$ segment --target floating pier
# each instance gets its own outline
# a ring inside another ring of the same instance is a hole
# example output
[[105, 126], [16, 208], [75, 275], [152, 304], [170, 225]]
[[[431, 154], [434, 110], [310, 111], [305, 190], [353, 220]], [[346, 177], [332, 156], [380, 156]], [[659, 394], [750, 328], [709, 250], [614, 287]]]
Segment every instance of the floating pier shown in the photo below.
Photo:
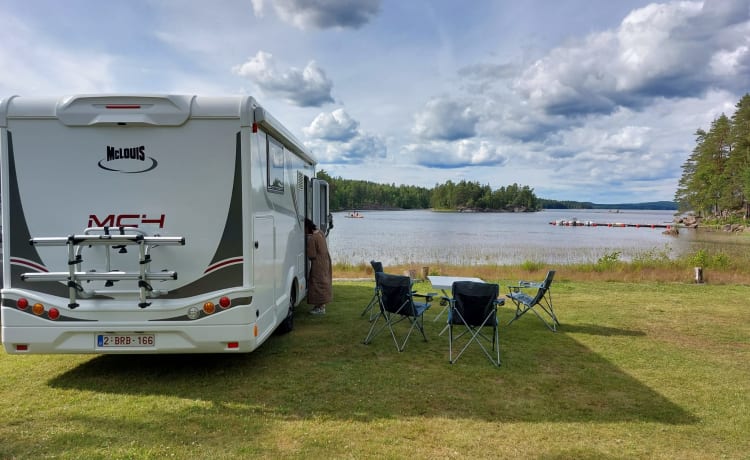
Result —
[[671, 229], [675, 225], [670, 223], [654, 224], [624, 223], [619, 222], [611, 223], [601, 223], [590, 221], [579, 221], [575, 219], [569, 220], [559, 220], [548, 222], [552, 225], [561, 226], [571, 226], [575, 227], [579, 226], [596, 227], [624, 227], [647, 228], [653, 228], [651, 229], [660, 228]]

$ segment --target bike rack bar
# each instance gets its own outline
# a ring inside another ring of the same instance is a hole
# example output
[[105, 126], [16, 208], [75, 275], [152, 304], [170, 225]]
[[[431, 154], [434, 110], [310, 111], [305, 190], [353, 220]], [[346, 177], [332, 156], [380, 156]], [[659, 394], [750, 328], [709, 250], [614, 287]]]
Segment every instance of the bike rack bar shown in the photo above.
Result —
[[[69, 235], [65, 237], [38, 237], [30, 239], [30, 244], [36, 246], [67, 246], [69, 271], [40, 273], [36, 272], [23, 273], [20, 279], [30, 282], [66, 282], [69, 292], [69, 308], [73, 309], [79, 306], [76, 300], [80, 297], [90, 297], [94, 295], [138, 294], [138, 307], [145, 308], [152, 304], [146, 299], [167, 293], [168, 291], [152, 289], [151, 281], [177, 280], [177, 272], [168, 270], [157, 272], [150, 272], [151, 248], [162, 245], [185, 245], [185, 238], [177, 236], [149, 236], [139, 229], [127, 227], [92, 227], [84, 230], [84, 234]], [[111, 249], [120, 249], [121, 255], [127, 252], [124, 248], [129, 245], [138, 245], [139, 268], [138, 272], [130, 272], [111, 270]], [[106, 253], [106, 272], [82, 271], [83, 258], [82, 253], [83, 247], [108, 246]], [[82, 285], [84, 281], [104, 281], [111, 282], [104, 287], [108, 287], [118, 281], [137, 281], [138, 290], [85, 290]], [[112, 234], [109, 230], [117, 230], [120, 234]]]

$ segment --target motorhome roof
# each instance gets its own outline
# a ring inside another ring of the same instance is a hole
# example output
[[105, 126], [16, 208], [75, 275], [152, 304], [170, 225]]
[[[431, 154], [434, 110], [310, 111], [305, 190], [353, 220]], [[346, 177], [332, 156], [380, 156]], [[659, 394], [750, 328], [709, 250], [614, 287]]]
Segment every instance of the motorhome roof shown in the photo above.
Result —
[[43, 118], [57, 119], [62, 123], [69, 126], [88, 126], [102, 124], [112, 125], [121, 123], [166, 126], [178, 126], [183, 124], [190, 118], [214, 118], [239, 119], [241, 126], [249, 127], [256, 123], [276, 136], [285, 146], [311, 164], [315, 164], [316, 160], [303, 144], [251, 96], [222, 96], [123, 94], [84, 94], [66, 96], [58, 98], [48, 97], [25, 97], [13, 96], [0, 99], [0, 127], [7, 127], [8, 119]]

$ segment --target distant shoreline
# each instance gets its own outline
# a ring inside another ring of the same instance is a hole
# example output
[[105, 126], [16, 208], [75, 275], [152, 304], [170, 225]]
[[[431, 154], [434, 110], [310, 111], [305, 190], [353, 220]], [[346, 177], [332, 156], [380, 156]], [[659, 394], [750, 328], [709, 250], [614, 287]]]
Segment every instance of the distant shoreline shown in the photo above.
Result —
[[618, 212], [631, 211], [673, 211], [677, 212], [677, 209], [650, 208], [648, 207], [639, 208], [633, 207], [628, 208], [616, 207], [608, 208], [604, 207], [574, 208], [552, 208], [530, 209], [525, 208], [507, 209], [477, 208], [460, 208], [456, 209], [444, 208], [407, 208], [385, 207], [359, 207], [355, 208], [349, 208], [332, 210], [332, 212], [343, 213], [361, 212], [382, 211], [427, 211], [443, 213], [524, 213], [548, 211], [568, 211], [572, 212], [579, 211], [590, 211], [594, 210]]

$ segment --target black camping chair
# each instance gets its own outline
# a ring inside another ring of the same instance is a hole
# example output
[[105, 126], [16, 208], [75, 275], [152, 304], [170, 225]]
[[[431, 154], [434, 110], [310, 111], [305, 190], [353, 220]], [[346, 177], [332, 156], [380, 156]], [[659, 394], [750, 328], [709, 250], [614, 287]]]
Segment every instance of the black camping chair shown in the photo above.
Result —
[[[423, 315], [431, 306], [430, 302], [435, 294], [420, 295], [412, 291], [411, 277], [405, 276], [393, 275], [382, 273], [376, 273], [376, 284], [380, 290], [379, 301], [379, 312], [372, 324], [364, 343], [369, 345], [373, 338], [386, 328], [389, 330], [397, 349], [402, 352], [412, 332], [415, 328], [419, 330], [426, 342], [427, 340], [423, 325]], [[403, 320], [409, 320], [410, 326], [401, 343], [397, 337], [394, 326]], [[424, 297], [426, 302], [415, 302], [414, 297]], [[382, 317], [384, 324], [377, 325]]]
[[373, 311], [374, 307], [379, 304], [380, 294], [377, 277], [377, 273], [383, 273], [383, 263], [372, 260], [371, 259], [370, 263], [373, 269], [374, 274], [375, 278], [375, 284], [373, 296], [368, 303], [361, 313], [361, 317], [365, 317], [365, 314], [370, 313], [369, 321], [372, 321], [377, 315]]
[[[508, 324], [510, 324], [531, 310], [551, 330], [555, 332], [559, 326], [559, 322], [552, 307], [551, 285], [556, 271], [550, 270], [543, 281], [538, 283], [526, 281], [520, 281], [517, 286], [509, 286], [510, 293], [506, 295], [516, 305], [516, 310], [515, 315]], [[529, 290], [536, 289], [536, 292], [532, 295], [523, 290]], [[536, 309], [537, 305], [542, 313]]]
[[[466, 281], [455, 281], [452, 286], [452, 298], [448, 299], [449, 303], [448, 318], [449, 342], [449, 359], [451, 364], [455, 363], [472, 342], [477, 343], [491, 362], [496, 366], [500, 366], [500, 356], [499, 335], [497, 315], [497, 307], [504, 304], [504, 299], [498, 299], [499, 291], [499, 286], [495, 284]], [[462, 339], [467, 333], [471, 336], [463, 343], [463, 348], [453, 357], [454, 344]], [[488, 335], [482, 330], [486, 328], [492, 329], [492, 336]], [[454, 334], [454, 328], [464, 328], [458, 335]], [[485, 342], [488, 346], [491, 342], [493, 354], [485, 347]]]

